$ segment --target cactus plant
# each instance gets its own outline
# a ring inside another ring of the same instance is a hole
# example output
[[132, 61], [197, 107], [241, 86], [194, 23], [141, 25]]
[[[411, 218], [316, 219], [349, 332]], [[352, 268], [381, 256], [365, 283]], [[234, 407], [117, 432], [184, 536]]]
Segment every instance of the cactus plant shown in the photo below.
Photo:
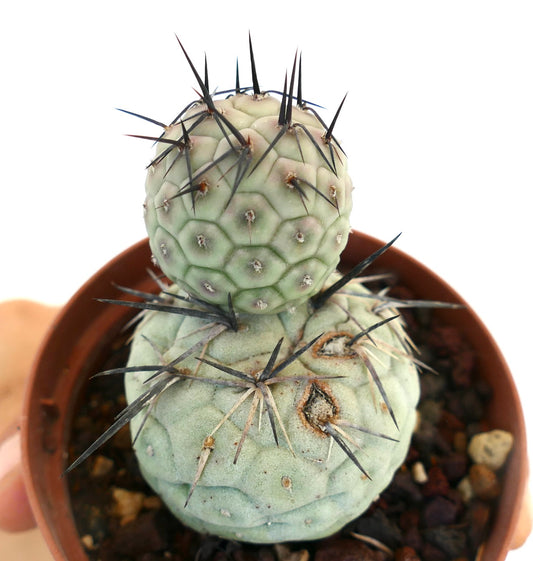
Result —
[[342, 104], [328, 127], [301, 94], [301, 66], [296, 59], [282, 91], [263, 92], [259, 87], [251, 42], [252, 87], [241, 88], [238, 76], [235, 87], [216, 96], [209, 92], [207, 69], [202, 79], [182, 46], [198, 84], [200, 99], [188, 105], [169, 125], [132, 113], [164, 128], [160, 136], [140, 137], [156, 141], [156, 154], [148, 167], [145, 208], [146, 224], [154, 259], [171, 283], [158, 279], [162, 291], [155, 295], [123, 289], [136, 299], [114, 302], [140, 309], [128, 365], [103, 374], [124, 373], [128, 406], [115, 423], [68, 470], [75, 467], [128, 422], [142, 474], [176, 516], [195, 529], [231, 539], [267, 543], [319, 538], [329, 535], [363, 512], [388, 484], [407, 453], [415, 421], [419, 390], [416, 357], [397, 308], [418, 303], [403, 302], [366, 289], [363, 271], [393, 243], [394, 239], [344, 275], [334, 271], [348, 236], [352, 185], [347, 172], [346, 156], [332, 132]]
[[346, 159], [332, 135], [332, 126], [328, 130], [299, 94], [293, 108], [293, 95], [296, 67], [295, 60], [288, 90], [287, 82], [281, 99], [260, 91], [256, 78], [251, 92], [236, 85], [235, 90], [222, 99], [214, 99], [208, 91], [208, 79], [198, 78], [202, 99], [190, 105], [164, 130], [157, 143], [157, 153], [149, 168], [146, 184], [145, 219], [154, 257], [165, 274], [189, 292], [211, 303], [225, 305], [231, 293], [235, 309], [250, 313], [275, 313], [302, 302], [318, 292], [337, 264], [348, 235], [352, 185], [346, 169]]

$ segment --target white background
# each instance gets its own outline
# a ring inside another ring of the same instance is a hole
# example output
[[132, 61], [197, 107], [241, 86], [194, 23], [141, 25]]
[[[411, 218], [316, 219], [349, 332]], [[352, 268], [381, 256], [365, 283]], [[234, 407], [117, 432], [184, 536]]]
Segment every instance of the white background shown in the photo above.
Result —
[[[145, 235], [142, 217], [144, 169], [151, 157], [151, 143], [123, 136], [127, 133], [155, 134], [159, 130], [114, 109], [118, 106], [169, 122], [194, 95], [195, 83], [173, 35], [178, 34], [199, 68], [206, 52], [211, 65], [210, 87], [232, 88], [236, 56], [241, 59], [241, 83], [249, 85], [247, 35], [252, 32], [262, 88], [279, 88], [297, 47], [303, 51], [304, 95], [323, 104], [327, 121], [345, 93], [349, 92], [336, 132], [350, 158], [350, 170], [355, 186], [352, 226], [387, 241], [402, 230], [397, 246], [420, 260], [448, 281], [472, 306], [495, 336], [514, 374], [524, 405], [532, 448], [533, 421], [530, 390], [532, 335], [531, 257], [533, 165], [533, 3], [511, 1], [400, 1], [295, 3], [259, 0], [243, 2], [121, 1], [72, 2], [23, 0], [0, 7], [1, 102], [0, 107], [1, 208], [0, 221], [1, 267], [0, 300], [21, 297], [57, 304], [65, 302], [87, 278], [116, 254]], [[526, 547], [509, 555], [509, 561], [533, 559], [532, 539]]]

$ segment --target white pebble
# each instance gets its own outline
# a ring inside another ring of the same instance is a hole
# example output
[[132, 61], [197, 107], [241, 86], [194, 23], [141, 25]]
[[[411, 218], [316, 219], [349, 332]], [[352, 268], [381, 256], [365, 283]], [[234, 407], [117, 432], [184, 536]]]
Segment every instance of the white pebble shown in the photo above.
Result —
[[474, 463], [482, 464], [494, 471], [497, 470], [503, 466], [513, 446], [513, 435], [507, 431], [499, 430], [490, 431], [478, 434], [472, 437], [468, 446], [468, 453]]
[[424, 466], [422, 462], [416, 462], [412, 467], [412, 475], [415, 482], [419, 484], [425, 484], [428, 480], [428, 476]]
[[469, 478], [466, 476], [461, 480], [457, 486], [457, 489], [461, 495], [462, 498], [465, 503], [469, 503], [472, 499], [474, 495], [473, 489]]

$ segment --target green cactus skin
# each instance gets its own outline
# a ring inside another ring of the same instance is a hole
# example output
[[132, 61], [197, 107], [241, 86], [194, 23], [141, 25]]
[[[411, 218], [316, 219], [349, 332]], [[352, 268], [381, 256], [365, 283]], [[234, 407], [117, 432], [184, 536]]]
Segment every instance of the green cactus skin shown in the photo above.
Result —
[[290, 123], [279, 124], [285, 101], [267, 94], [235, 93], [227, 98], [194, 104], [175, 124], [166, 127], [146, 179], [145, 222], [154, 259], [168, 277], [192, 294], [214, 304], [225, 305], [230, 293], [236, 310], [248, 313], [276, 313], [303, 302], [318, 292], [335, 268], [348, 237], [352, 184], [346, 170], [346, 158], [317, 117], [303, 106], [292, 106]]
[[[396, 313], [391, 309], [373, 311], [379, 303], [359, 281], [352, 281], [315, 312], [309, 302], [273, 316], [239, 314], [239, 328], [235, 331], [218, 327], [221, 332], [204, 346], [202, 341], [211, 327], [206, 319], [149, 311], [136, 330], [128, 366], [166, 365], [196, 344], [196, 352], [175, 366], [185, 377], [171, 376], [172, 368], [145, 384], [154, 371], [126, 373], [126, 395], [130, 405], [159, 380], [174, 379], [175, 383], [163, 391], [147, 410], [133, 419], [131, 426], [135, 451], [144, 477], [177, 517], [194, 529], [241, 541], [265, 543], [315, 539], [330, 535], [364, 511], [390, 481], [406, 455], [415, 421], [419, 389], [417, 372], [409, 353], [401, 318], [396, 317], [349, 345], [348, 340]], [[276, 364], [323, 334], [316, 342], [267, 382], [279, 416], [272, 414], [278, 440], [277, 446], [269, 419], [267, 400], [259, 400], [257, 410], [251, 409], [255, 396], [264, 395], [256, 387], [235, 410], [231, 409], [246, 393], [245, 379], [227, 374], [207, 362], [226, 365], [258, 380], [279, 340], [283, 339]], [[246, 438], [241, 443], [249, 414], [252, 419]]]

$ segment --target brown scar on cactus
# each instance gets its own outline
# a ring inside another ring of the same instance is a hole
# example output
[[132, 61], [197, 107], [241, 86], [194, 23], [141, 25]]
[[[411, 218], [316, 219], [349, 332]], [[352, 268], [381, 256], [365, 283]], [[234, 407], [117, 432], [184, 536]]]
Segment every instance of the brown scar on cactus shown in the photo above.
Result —
[[297, 410], [301, 420], [304, 425], [311, 429], [314, 433], [323, 438], [328, 437], [324, 429], [325, 424], [338, 418], [339, 412], [339, 406], [337, 401], [326, 383], [313, 379], [306, 387], [303, 396], [297, 406]]
[[358, 355], [358, 349], [353, 347], [355, 343], [364, 337], [368, 337], [373, 344], [377, 346], [370, 336], [370, 333], [376, 329], [400, 317], [398, 314], [384, 319], [376, 323], [354, 335], [351, 333], [343, 331], [339, 332], [329, 332], [322, 336], [313, 347], [312, 351], [315, 358], [347, 359], [352, 358]]
[[340, 331], [342, 332], [329, 332], [323, 335], [314, 345], [312, 351], [314, 358], [339, 359], [347, 359], [355, 357], [358, 353], [348, 344], [352, 337], [352, 333]]
[[302, 424], [310, 429], [321, 438], [330, 437], [356, 466], [367, 479], [372, 479], [364, 468], [346, 442], [358, 447], [357, 443], [341, 426], [348, 427], [384, 439], [398, 442], [398, 440], [390, 436], [365, 429], [343, 420], [340, 416], [340, 408], [337, 400], [328, 384], [313, 378], [307, 386], [297, 408]]

